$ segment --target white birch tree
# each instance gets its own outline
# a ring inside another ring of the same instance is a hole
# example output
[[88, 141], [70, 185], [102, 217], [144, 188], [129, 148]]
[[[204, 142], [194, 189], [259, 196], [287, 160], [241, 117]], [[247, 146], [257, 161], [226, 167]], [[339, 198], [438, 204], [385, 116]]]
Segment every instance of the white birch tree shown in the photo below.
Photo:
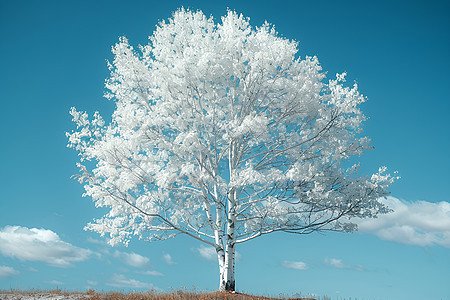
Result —
[[386, 189], [394, 180], [383, 168], [370, 177], [357, 177], [358, 165], [347, 168], [349, 158], [371, 148], [368, 138], [360, 136], [364, 116], [358, 107], [365, 99], [358, 91], [356, 84], [350, 87], [345, 86], [345, 74], [338, 74], [335, 79], [327, 79], [316, 57], [298, 58], [298, 43], [279, 36], [273, 27], [267, 23], [257, 28], [251, 27], [247, 18], [230, 10], [217, 24], [201, 12], [180, 9], [166, 22], [160, 22], [147, 45], [134, 49], [124, 37], [112, 49], [114, 60], [109, 66], [112, 75], [106, 82], [106, 97], [116, 104], [111, 123], [106, 124], [97, 111], [90, 120], [87, 114], [72, 108], [70, 112], [78, 129], [68, 134], [68, 146], [77, 150], [81, 158], [79, 180], [97, 207], [109, 207], [109, 213], [87, 225], [86, 229], [109, 235], [111, 245], [121, 242], [127, 244], [132, 236], [148, 240], [162, 240], [185, 234], [216, 249], [220, 277], [219, 290], [235, 290], [235, 251], [236, 245], [273, 232], [304, 234], [326, 230], [350, 232], [357, 229], [350, 219], [372, 217], [389, 211], [377, 200], [389, 194]]

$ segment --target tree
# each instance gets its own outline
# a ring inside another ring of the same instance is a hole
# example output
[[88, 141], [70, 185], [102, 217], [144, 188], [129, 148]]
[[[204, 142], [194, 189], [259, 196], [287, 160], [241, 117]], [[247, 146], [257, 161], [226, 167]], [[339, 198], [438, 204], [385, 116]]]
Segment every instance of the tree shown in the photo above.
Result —
[[132, 236], [150, 240], [162, 240], [185, 234], [215, 248], [220, 272], [220, 290], [235, 290], [234, 278], [236, 245], [273, 232], [304, 234], [328, 230], [350, 232], [357, 229], [350, 219], [372, 217], [390, 211], [377, 200], [389, 194], [386, 189], [394, 179], [382, 168], [370, 177], [357, 177], [358, 164], [350, 167], [349, 158], [371, 148], [368, 138], [360, 136], [364, 116], [357, 106], [366, 100], [358, 91], [356, 84], [351, 87], [345, 87], [345, 73], [327, 81], [316, 57], [297, 58], [297, 42], [279, 36], [273, 27], [267, 23], [252, 29], [248, 19], [230, 10], [218, 24], [201, 12], [179, 9], [168, 21], [159, 23], [148, 44], [135, 50], [124, 37], [112, 48], [115, 60], [108, 65], [112, 76], [106, 81], [107, 97], [117, 105], [108, 126], [96, 111], [91, 121], [86, 113], [72, 108], [70, 112], [78, 129], [67, 134], [69, 139], [68, 147], [75, 148], [81, 157], [79, 181], [85, 184], [86, 196], [92, 197], [97, 207], [110, 207], [109, 213], [85, 227], [102, 235], [109, 234], [111, 245], [121, 242], [127, 244]]

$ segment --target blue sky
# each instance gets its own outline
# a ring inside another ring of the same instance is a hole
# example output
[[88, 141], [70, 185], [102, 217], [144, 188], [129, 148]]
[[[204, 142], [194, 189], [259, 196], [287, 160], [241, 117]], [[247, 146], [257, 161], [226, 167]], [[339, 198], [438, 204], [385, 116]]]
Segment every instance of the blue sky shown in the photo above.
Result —
[[216, 261], [211, 259], [211, 250], [186, 237], [154, 243], [133, 240], [128, 248], [121, 246], [111, 247], [95, 233], [83, 231], [84, 224], [105, 213], [86, 198], [81, 198], [84, 188], [69, 176], [77, 173], [75, 151], [66, 148], [65, 132], [73, 129], [68, 112], [71, 106], [90, 112], [99, 110], [105, 117], [113, 111], [113, 104], [102, 97], [104, 80], [109, 76], [105, 60], [113, 58], [109, 49], [124, 34], [133, 45], [146, 43], [157, 22], [170, 17], [171, 12], [182, 6], [201, 10], [219, 20], [228, 7], [249, 17], [253, 26], [259, 26], [266, 20], [275, 25], [279, 34], [300, 42], [300, 56], [317, 55], [324, 69], [331, 75], [346, 71], [350, 82], [356, 81], [368, 100], [361, 108], [369, 118], [363, 132], [372, 139], [375, 149], [361, 156], [361, 173], [374, 173], [380, 165], [385, 165], [392, 171], [397, 170], [402, 178], [393, 185], [387, 203], [397, 211], [378, 220], [362, 222], [358, 233], [298, 236], [275, 234], [240, 245], [236, 274], [237, 290], [262, 295], [308, 293], [337, 299], [341, 297], [365, 299], [450, 299], [450, 206], [448, 192], [450, 184], [450, 74], [450, 4], [445, 1], [225, 1], [0, 1], [0, 138], [0, 289], [29, 288], [81, 290], [92, 288], [100, 290], [145, 290], [151, 288], [166, 290], [195, 286], [199, 290], [215, 290], [218, 285], [218, 269]]

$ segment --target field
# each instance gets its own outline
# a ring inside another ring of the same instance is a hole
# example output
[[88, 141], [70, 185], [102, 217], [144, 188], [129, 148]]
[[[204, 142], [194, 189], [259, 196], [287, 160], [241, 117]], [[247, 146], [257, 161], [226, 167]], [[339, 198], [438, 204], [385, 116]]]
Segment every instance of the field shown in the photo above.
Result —
[[317, 300], [319, 299], [303, 298], [298, 298], [280, 297], [276, 298], [238, 293], [221, 293], [217, 292], [207, 293], [203, 293], [192, 291], [180, 290], [170, 293], [160, 293], [152, 291], [140, 293], [103, 292], [96, 291], [91, 289], [85, 292], [74, 292], [64, 291], [57, 289], [59, 290], [44, 291], [38, 290], [22, 291], [18, 290], [0, 291], [0, 300], [30, 300], [35, 299], [58, 300], [104, 300], [108, 299], [115, 300], [194, 300], [198, 299], [201, 300], [275, 300], [279, 299], [300, 300]]

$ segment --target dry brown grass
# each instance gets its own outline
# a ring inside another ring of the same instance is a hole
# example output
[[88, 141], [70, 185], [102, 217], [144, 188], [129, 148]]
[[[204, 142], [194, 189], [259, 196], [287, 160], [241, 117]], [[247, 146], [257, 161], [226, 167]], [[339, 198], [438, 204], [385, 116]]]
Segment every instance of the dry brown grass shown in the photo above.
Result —
[[83, 299], [96, 300], [272, 300], [279, 299], [302, 300], [315, 300], [308, 298], [291, 298], [285, 297], [281, 298], [277, 298], [261, 296], [256, 296], [242, 293], [214, 292], [207, 293], [194, 291], [182, 290], [174, 291], [170, 293], [161, 293], [156, 291], [140, 292], [127, 293], [95, 291], [94, 289], [90, 289], [83, 293], [79, 292], [70, 292], [57, 289], [48, 291], [34, 290], [22, 291], [18, 290], [0, 291], [0, 299], [32, 299], [49, 298], [49, 296], [64, 296], [64, 299], [75, 299], [79, 300]]

